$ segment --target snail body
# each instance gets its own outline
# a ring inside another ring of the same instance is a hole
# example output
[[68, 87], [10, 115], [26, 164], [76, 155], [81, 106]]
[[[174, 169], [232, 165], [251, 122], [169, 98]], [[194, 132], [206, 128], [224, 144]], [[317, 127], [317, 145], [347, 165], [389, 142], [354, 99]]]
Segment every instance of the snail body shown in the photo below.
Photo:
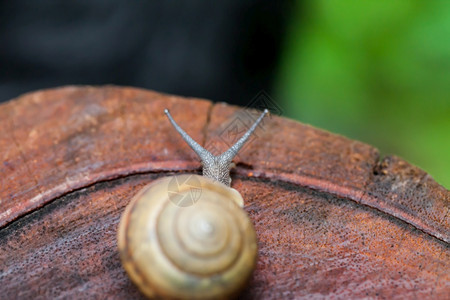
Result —
[[181, 135], [202, 159], [204, 176], [188, 174], [161, 178], [144, 187], [139, 193], [134, 196], [121, 218], [118, 233], [118, 246], [123, 266], [132, 280], [147, 297], [186, 299], [223, 299], [235, 296], [247, 283], [256, 264], [257, 252], [257, 240], [254, 228], [249, 218], [243, 209], [243, 199], [239, 192], [229, 186], [230, 182], [229, 171], [231, 160], [266, 113], [265, 111], [251, 129], [241, 139], [242, 145], [234, 148], [227, 155], [214, 156], [193, 141], [175, 122], [166, 109], [169, 119]]

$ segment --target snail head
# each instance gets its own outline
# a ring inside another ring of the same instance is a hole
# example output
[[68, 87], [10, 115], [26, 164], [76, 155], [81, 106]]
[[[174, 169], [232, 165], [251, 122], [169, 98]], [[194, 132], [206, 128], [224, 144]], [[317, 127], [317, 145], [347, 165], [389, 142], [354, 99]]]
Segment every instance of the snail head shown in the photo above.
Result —
[[268, 112], [267, 108], [264, 111], [255, 122], [241, 138], [232, 146], [222, 154], [215, 156], [200, 145], [189, 136], [175, 121], [170, 114], [169, 110], [165, 108], [165, 113], [174, 127], [186, 142], [200, 158], [203, 166], [203, 176], [207, 177], [224, 184], [229, 187], [231, 183], [230, 171], [232, 164], [232, 160], [237, 154], [239, 150], [243, 147], [264, 117]]

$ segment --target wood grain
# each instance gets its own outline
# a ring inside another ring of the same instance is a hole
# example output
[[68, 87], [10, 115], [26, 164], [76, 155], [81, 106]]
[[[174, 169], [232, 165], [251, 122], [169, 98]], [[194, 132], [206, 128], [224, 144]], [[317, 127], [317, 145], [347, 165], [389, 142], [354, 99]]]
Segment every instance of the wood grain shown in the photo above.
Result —
[[[195, 155], [171, 127], [163, 113], [164, 108], [169, 108], [176, 121], [196, 140], [214, 152], [224, 150], [239, 130], [254, 119], [252, 111], [199, 99], [189, 99], [131, 88], [111, 87], [65, 87], [28, 94], [0, 106], [0, 175], [0, 295], [6, 298], [88, 298], [117, 299], [142, 297], [121, 268], [117, 251], [116, 232], [120, 216], [132, 196], [147, 183], [175, 172], [200, 172], [200, 164]], [[241, 192], [246, 202], [245, 207], [255, 225], [259, 241], [259, 257], [256, 272], [241, 298], [353, 298], [446, 299], [450, 292], [450, 226], [448, 216], [450, 193], [424, 172], [399, 158], [390, 156], [380, 160], [378, 151], [371, 146], [280, 117], [270, 116], [258, 130], [255, 137], [236, 158], [232, 186]]]

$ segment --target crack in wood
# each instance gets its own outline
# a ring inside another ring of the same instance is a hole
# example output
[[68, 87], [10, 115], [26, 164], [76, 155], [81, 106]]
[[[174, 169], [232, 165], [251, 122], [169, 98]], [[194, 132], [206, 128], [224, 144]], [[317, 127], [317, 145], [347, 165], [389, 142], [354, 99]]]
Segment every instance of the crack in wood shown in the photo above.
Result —
[[213, 109], [215, 105], [214, 103], [210, 103], [207, 112], [207, 118], [204, 126], [202, 132], [203, 133], [202, 146], [205, 148], [208, 135], [208, 131], [211, 119]]

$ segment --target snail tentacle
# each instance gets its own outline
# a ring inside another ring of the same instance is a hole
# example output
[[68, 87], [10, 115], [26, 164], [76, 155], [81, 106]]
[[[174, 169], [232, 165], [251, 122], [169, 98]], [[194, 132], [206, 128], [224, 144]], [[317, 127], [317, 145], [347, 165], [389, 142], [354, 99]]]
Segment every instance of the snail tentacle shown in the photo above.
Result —
[[264, 117], [268, 112], [266, 108], [256, 121], [240, 139], [232, 146], [226, 151], [219, 156], [220, 160], [227, 163], [228, 164], [230, 164], [232, 160], [237, 154], [239, 150], [243, 147], [248, 140], [251, 135], [255, 130]]
[[232, 160], [237, 154], [239, 150], [243, 147], [264, 117], [268, 112], [267, 108], [264, 111], [256, 121], [238, 141], [226, 151], [220, 155], [215, 156], [197, 143], [177, 124], [170, 114], [169, 110], [165, 108], [165, 113], [174, 127], [186, 142], [200, 158], [203, 166], [203, 176], [207, 177], [224, 184], [229, 187], [231, 183], [230, 171], [232, 164]]
[[185, 141], [194, 151], [200, 158], [203, 162], [203, 160], [208, 160], [212, 159], [213, 155], [199, 144], [186, 133], [175, 121], [171, 115], [168, 109], [165, 109], [165, 113], [169, 119], [169, 120], [177, 131]]

